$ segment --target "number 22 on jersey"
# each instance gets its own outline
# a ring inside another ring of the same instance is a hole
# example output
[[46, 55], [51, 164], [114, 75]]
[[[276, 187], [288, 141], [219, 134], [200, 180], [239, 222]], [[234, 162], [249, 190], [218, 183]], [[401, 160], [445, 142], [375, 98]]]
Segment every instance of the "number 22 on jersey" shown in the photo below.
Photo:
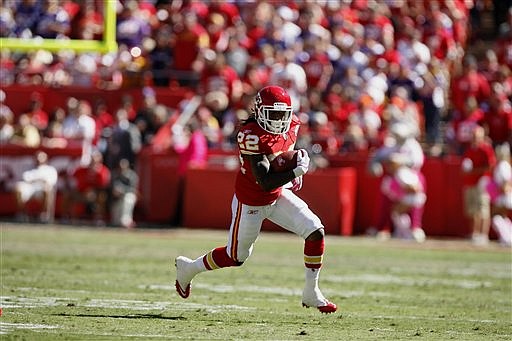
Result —
[[[240, 151], [257, 152], [259, 149], [258, 142], [259, 144], [259, 138], [257, 135], [251, 134], [247, 134], [241, 131], [240, 131], [237, 136], [237, 140], [239, 147]], [[239, 158], [240, 158], [241, 166], [241, 170], [243, 174], [247, 173], [244, 167], [244, 161], [240, 153]]]

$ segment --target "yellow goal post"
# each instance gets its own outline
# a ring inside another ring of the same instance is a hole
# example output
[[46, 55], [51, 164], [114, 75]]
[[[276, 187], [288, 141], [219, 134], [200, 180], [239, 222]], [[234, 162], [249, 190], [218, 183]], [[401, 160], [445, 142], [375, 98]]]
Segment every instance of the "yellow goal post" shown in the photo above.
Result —
[[63, 50], [72, 50], [78, 53], [85, 52], [94, 52], [105, 53], [117, 51], [116, 32], [116, 5], [117, 1], [113, 0], [104, 0], [104, 25], [103, 40], [58, 39], [53, 39], [33, 38], [29, 39], [15, 38], [0, 38], [0, 49], [8, 49], [14, 51], [31, 51], [41, 49], [56, 52]]

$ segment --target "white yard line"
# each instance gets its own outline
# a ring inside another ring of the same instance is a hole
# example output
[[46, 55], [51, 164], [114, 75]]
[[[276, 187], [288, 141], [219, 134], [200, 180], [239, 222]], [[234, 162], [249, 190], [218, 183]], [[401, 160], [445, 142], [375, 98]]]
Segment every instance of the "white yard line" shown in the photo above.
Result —
[[150, 301], [132, 300], [104, 299], [90, 299], [82, 303], [80, 300], [73, 298], [51, 297], [32, 297], [0, 296], [0, 304], [4, 310], [19, 308], [31, 308], [46, 307], [65, 306], [72, 304], [77, 307], [87, 307], [117, 309], [126, 309], [139, 311], [142, 310], [163, 310], [167, 309], [192, 310], [203, 309], [211, 313], [237, 310], [242, 311], [248, 311], [255, 310], [255, 308], [236, 305], [209, 305], [196, 303], [186, 302]]
[[327, 281], [339, 283], [363, 283], [386, 284], [396, 284], [406, 286], [418, 286], [422, 287], [427, 286], [437, 286], [441, 285], [446, 286], [456, 287], [464, 289], [477, 289], [485, 287], [486, 288], [492, 287], [492, 282], [488, 281], [455, 280], [449, 279], [423, 278], [410, 278], [399, 276], [375, 274], [364, 274], [360, 275], [329, 276], [324, 276], [323, 279]]
[[42, 329], [57, 329], [61, 327], [57, 326], [50, 325], [36, 324], [32, 324], [16, 323], [0, 322], [0, 334], [8, 334], [16, 330], [37, 330], [35, 331]]

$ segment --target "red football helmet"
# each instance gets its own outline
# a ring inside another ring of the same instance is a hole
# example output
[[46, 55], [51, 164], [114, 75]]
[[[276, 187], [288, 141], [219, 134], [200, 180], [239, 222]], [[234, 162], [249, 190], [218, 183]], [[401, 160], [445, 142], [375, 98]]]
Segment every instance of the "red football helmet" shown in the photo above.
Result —
[[293, 111], [291, 104], [291, 99], [288, 93], [282, 88], [278, 86], [266, 86], [260, 90], [256, 96], [255, 103], [255, 109], [256, 119], [259, 125], [266, 131], [273, 134], [281, 134], [285, 133], [289, 130]]

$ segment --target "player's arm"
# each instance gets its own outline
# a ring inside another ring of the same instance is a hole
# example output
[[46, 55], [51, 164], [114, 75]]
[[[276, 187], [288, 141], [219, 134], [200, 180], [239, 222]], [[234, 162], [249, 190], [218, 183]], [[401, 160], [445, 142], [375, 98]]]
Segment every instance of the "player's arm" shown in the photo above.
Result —
[[270, 172], [270, 162], [266, 156], [262, 154], [256, 154], [248, 156], [247, 161], [249, 161], [251, 168], [257, 182], [266, 192], [282, 186], [288, 183], [294, 179], [303, 176], [308, 170], [310, 160], [306, 151], [302, 149], [298, 151], [297, 166], [291, 170], [283, 172]]
[[262, 154], [256, 154], [254, 155], [246, 155], [245, 160], [250, 163], [250, 166], [257, 183], [261, 186], [263, 190], [270, 191], [274, 189], [282, 186], [294, 179], [296, 176], [293, 170], [288, 171], [284, 172], [274, 173], [270, 171], [270, 162], [266, 156]]

